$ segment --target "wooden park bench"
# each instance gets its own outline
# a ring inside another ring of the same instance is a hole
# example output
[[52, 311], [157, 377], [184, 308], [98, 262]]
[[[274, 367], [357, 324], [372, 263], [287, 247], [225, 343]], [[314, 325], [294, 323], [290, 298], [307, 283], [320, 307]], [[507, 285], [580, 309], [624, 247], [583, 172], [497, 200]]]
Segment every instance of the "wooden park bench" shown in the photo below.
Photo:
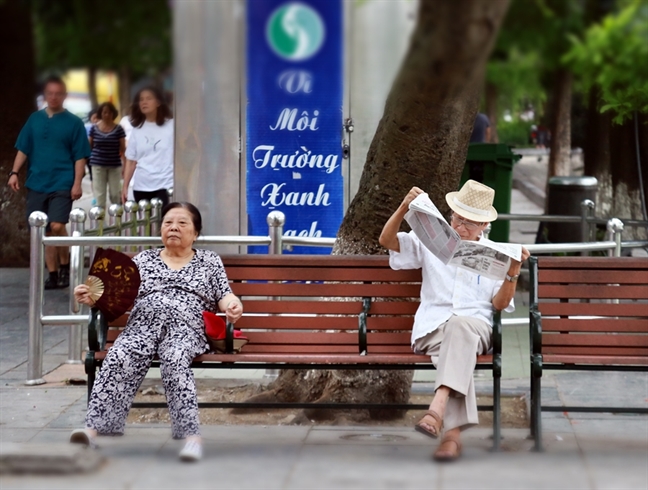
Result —
[[[223, 369], [357, 369], [361, 370], [396, 369], [403, 370], [434, 369], [429, 356], [413, 354], [409, 344], [414, 315], [419, 303], [421, 270], [391, 270], [386, 256], [301, 256], [234, 255], [222, 257], [233, 290], [243, 301], [245, 314], [236, 324], [250, 340], [240, 353], [206, 353], [195, 358], [193, 367]], [[98, 321], [90, 325], [90, 349], [85, 363], [90, 393], [97, 369], [101, 364], [108, 349], [125, 325], [128, 317], [124, 316], [109, 325]], [[501, 327], [500, 315], [496, 314], [494, 324], [493, 355], [478, 356], [476, 369], [491, 370], [493, 375], [493, 405], [478, 408], [494, 412], [494, 447], [499, 448], [500, 428]], [[295, 408], [350, 409], [355, 408], [378, 409], [427, 409], [428, 405], [397, 404], [311, 403], [211, 403], [199, 403], [202, 408]], [[165, 404], [135, 403], [134, 408], [161, 406]], [[231, 346], [233, 331], [229, 326], [227, 343]]]
[[648, 409], [623, 407], [543, 406], [541, 402], [541, 381], [544, 370], [611, 371], [648, 371], [648, 258], [571, 257], [530, 257], [531, 399], [531, 431], [537, 451], [542, 449], [541, 412], [589, 412], [648, 413]]

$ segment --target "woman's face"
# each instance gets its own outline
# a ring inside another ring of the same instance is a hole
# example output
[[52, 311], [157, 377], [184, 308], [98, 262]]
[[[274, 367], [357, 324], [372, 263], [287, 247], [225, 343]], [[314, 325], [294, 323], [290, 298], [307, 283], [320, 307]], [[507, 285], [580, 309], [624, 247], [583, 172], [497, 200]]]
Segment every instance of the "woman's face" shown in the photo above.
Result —
[[198, 235], [193, 223], [192, 216], [189, 211], [183, 208], [173, 208], [163, 217], [161, 229], [162, 240], [165, 247], [179, 251], [186, 249], [187, 251], [191, 249], [193, 243]]
[[156, 113], [157, 109], [160, 105], [160, 103], [152, 92], [145, 90], [141, 92], [139, 99], [139, 107], [142, 113], [146, 116]]
[[113, 122], [114, 121], [113, 114], [109, 107], [103, 107], [102, 112], [100, 116], [102, 121], [105, 123], [109, 124]]

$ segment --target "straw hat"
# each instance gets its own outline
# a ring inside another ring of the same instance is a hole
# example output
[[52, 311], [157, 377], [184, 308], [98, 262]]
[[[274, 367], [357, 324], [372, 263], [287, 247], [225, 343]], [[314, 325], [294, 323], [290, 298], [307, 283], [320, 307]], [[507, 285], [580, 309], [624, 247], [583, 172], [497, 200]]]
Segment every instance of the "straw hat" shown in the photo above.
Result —
[[461, 216], [469, 220], [477, 222], [491, 222], [496, 220], [498, 215], [496, 209], [492, 206], [495, 193], [493, 189], [483, 184], [473, 180], [468, 180], [458, 192], [449, 192], [446, 196], [446, 200], [451, 209]]

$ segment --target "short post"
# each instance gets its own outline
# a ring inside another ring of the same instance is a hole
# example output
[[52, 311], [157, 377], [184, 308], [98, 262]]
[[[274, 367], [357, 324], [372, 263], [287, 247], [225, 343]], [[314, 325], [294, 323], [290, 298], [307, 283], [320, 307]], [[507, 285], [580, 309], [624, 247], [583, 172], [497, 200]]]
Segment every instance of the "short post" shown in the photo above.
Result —
[[108, 209], [108, 214], [111, 219], [111, 224], [115, 226], [115, 236], [121, 236], [121, 228], [122, 228], [121, 224], [123, 213], [123, 206], [116, 204], [111, 204]]
[[[69, 310], [70, 314], [78, 314], [80, 310], [80, 306], [76, 301], [74, 295], [74, 288], [81, 283], [82, 279], [84, 260], [83, 246], [79, 245], [74, 245], [70, 247], [70, 274], [69, 297]], [[83, 349], [82, 342], [83, 337], [81, 324], [74, 324], [69, 326], [68, 343], [68, 357], [67, 364], [80, 364]], [[71, 211], [69, 216], [71, 227], [71, 237], [77, 237], [83, 236], [85, 229], [86, 212], [80, 208], [76, 208]]]
[[488, 239], [489, 237], [489, 235], [492, 229], [492, 226], [489, 222], [483, 232], [483, 234], [484, 238]]
[[285, 223], [285, 215], [280, 211], [271, 211], [267, 217], [267, 223], [269, 227], [269, 236], [271, 241], [268, 253], [274, 255], [281, 255], [283, 250], [283, 245], [282, 241], [283, 233], [283, 227]]
[[616, 257], [621, 257], [621, 248], [622, 232], [624, 228], [624, 225], [622, 221], [616, 218], [613, 218], [607, 221], [607, 230], [610, 236], [610, 240], [615, 241], [616, 245], [614, 251], [610, 251], [608, 255]]
[[[592, 213], [595, 207], [595, 203], [591, 199], [586, 199], [581, 202], [581, 241], [585, 243], [586, 242], [590, 242], [591, 238], [591, 228], [590, 224], [588, 220]], [[589, 255], [589, 251], [582, 251], [581, 254], [583, 257]]]
[[144, 220], [144, 224], [140, 227], [140, 236], [151, 236], [151, 217], [152, 205], [147, 199], [143, 199], [138, 202], [140, 219]]
[[151, 236], [157, 236], [160, 234], [161, 224], [161, 212], [163, 205], [162, 199], [156, 198], [152, 198], [150, 203], [151, 203], [153, 214], [152, 212], [152, 217]]
[[[111, 220], [114, 224], [115, 228], [115, 233], [114, 231], [115, 236], [121, 236], [122, 232], [122, 221], [123, 209], [121, 205], [115, 204], [111, 204], [108, 210], [108, 213], [111, 218]], [[120, 251], [121, 247], [114, 248], [118, 251]]]
[[[97, 236], [103, 236], [104, 224], [105, 212], [103, 208], [98, 206], [90, 208], [88, 215], [90, 220], [90, 228], [97, 231]], [[92, 263], [96, 250], [96, 245], [92, 245], [87, 248], [89, 248], [89, 259]]]
[[30, 232], [30, 278], [28, 327], [29, 331], [27, 372], [26, 385], [38, 385], [46, 383], [42, 376], [43, 352], [43, 331], [41, 321], [43, 298], [44, 279], [43, 275], [44, 265], [44, 249], [43, 240], [48, 219], [45, 213], [37, 211], [30, 214], [29, 218]]
[[124, 204], [124, 214], [125, 212], [124, 221], [126, 222], [130, 229], [127, 236], [137, 236], [137, 212], [139, 208], [137, 202], [133, 201], [127, 201]]
[[[282, 240], [283, 234], [283, 227], [285, 223], [285, 215], [280, 211], [274, 211], [270, 212], [267, 216], [267, 223], [269, 227], [269, 236], [271, 241], [269, 248], [268, 253], [274, 255], [281, 255], [283, 250], [283, 244]], [[279, 369], [266, 369], [264, 377], [275, 378], [279, 375]]]

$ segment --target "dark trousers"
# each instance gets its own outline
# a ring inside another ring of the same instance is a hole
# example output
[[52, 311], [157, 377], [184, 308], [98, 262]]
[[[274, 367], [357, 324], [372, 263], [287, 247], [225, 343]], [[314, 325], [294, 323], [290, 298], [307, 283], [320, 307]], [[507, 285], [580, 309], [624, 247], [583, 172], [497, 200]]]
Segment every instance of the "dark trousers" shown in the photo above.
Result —
[[161, 199], [164, 207], [169, 203], [169, 197], [166, 189], [162, 189], [154, 191], [140, 191], [134, 190], [133, 192], [135, 201], [139, 202], [141, 199], [145, 199], [149, 201], [153, 198], [157, 198]]

